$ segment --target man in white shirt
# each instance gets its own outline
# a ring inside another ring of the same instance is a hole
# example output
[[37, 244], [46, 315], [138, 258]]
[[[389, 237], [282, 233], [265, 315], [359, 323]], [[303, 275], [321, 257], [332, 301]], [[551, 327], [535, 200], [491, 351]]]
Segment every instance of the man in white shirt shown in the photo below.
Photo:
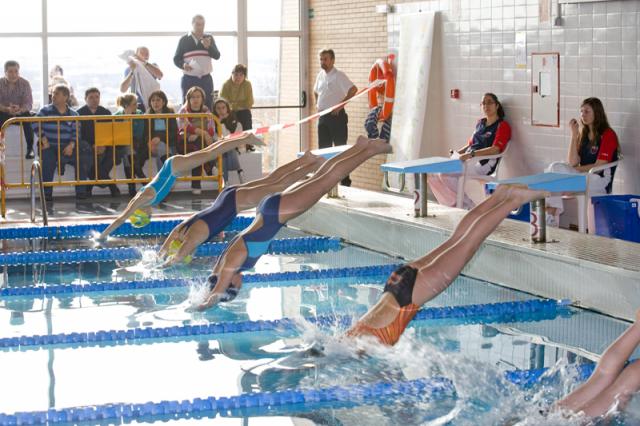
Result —
[[[321, 69], [317, 76], [314, 88], [314, 94], [318, 111], [324, 110], [349, 99], [357, 93], [357, 88], [343, 72], [334, 67], [335, 55], [333, 49], [325, 49], [319, 52], [319, 57]], [[318, 123], [318, 138], [319, 148], [327, 148], [333, 146], [346, 145], [348, 137], [348, 117], [343, 107], [333, 109], [330, 113], [320, 117]], [[341, 185], [350, 186], [351, 182], [349, 175], [342, 180]]]

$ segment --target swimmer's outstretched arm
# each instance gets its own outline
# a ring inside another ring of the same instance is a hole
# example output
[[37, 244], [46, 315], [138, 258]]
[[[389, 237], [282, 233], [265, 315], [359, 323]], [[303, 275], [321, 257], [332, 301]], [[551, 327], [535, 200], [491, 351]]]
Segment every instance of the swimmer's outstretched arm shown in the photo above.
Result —
[[170, 233], [163, 243], [158, 253], [160, 257], [165, 257], [169, 250], [170, 246], [173, 241], [183, 241], [186, 233], [185, 225], [188, 221], [192, 219], [194, 215], [186, 219], [174, 228]]
[[97, 240], [104, 240], [113, 232], [120, 227], [135, 210], [149, 206], [150, 202], [155, 196], [155, 189], [148, 187], [143, 190], [138, 192], [130, 201], [124, 210], [99, 236]]
[[577, 413], [583, 412], [590, 417], [605, 415], [617, 401], [620, 405], [619, 409], [623, 408], [631, 397], [640, 387], [640, 366], [637, 361], [624, 368], [625, 364], [636, 348], [640, 343], [640, 309], [636, 314], [636, 321], [609, 346], [602, 356], [592, 376], [582, 385], [556, 404], [560, 407]]
[[236, 238], [224, 253], [217, 261], [213, 269], [213, 273], [217, 278], [216, 284], [210, 292], [204, 302], [196, 308], [200, 311], [205, 310], [218, 303], [225, 292], [234, 282], [238, 288], [241, 283], [241, 276], [238, 270], [247, 258], [247, 252], [241, 238]]

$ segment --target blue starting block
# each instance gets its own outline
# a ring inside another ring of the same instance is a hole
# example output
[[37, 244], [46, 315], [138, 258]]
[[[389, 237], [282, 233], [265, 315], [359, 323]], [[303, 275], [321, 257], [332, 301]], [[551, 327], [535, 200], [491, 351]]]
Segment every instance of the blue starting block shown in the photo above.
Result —
[[458, 159], [452, 159], [448, 157], [431, 157], [427, 158], [382, 164], [381, 169], [383, 172], [412, 173], [419, 175], [419, 181], [418, 190], [414, 192], [414, 212], [416, 217], [424, 217], [428, 215], [427, 204], [427, 175], [430, 173], [446, 173], [450, 174], [463, 172], [463, 163]]
[[[311, 152], [312, 154], [323, 157], [324, 159], [328, 160], [349, 149], [352, 145], [348, 145], [344, 145], [336, 146], [331, 147], [313, 150]], [[328, 192], [327, 196], [330, 198], [339, 198], [338, 189], [338, 184]], [[305, 152], [298, 152], [297, 157], [299, 158], [303, 156]]]
[[[315, 155], [320, 156], [328, 160], [345, 151], [353, 145], [341, 145], [339, 146], [335, 146], [327, 148], [312, 150], [311, 153]], [[297, 157], [301, 157], [305, 152], [298, 152]]]
[[490, 182], [486, 184], [486, 188], [491, 192], [500, 184], [517, 184], [526, 185], [528, 188], [536, 190], [544, 190], [556, 193], [585, 192], [587, 185], [587, 174], [546, 173], [539, 173], [541, 174], [530, 175]]
[[[587, 174], [545, 173], [530, 175], [490, 182], [485, 185], [488, 192], [493, 192], [499, 184], [517, 184], [524, 185], [531, 189], [548, 191], [554, 193], [585, 193], [587, 189]], [[530, 212], [531, 240], [534, 242], [546, 242], [546, 222], [545, 199], [535, 200], [530, 203]]]

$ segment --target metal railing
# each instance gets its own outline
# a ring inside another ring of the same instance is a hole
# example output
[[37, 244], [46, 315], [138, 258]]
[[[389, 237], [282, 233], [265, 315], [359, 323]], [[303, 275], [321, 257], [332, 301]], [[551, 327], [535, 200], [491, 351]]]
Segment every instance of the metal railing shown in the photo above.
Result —
[[[42, 151], [43, 123], [56, 123], [57, 142], [61, 140], [61, 123], [74, 127], [75, 139], [70, 142], [75, 142], [75, 179], [63, 180], [61, 157], [64, 150], [60, 143], [49, 145], [57, 149], [57, 180], [39, 182], [43, 192], [43, 187], [148, 183], [155, 174], [152, 150], [149, 142], [152, 138], [154, 120], [165, 120], [165, 150], [167, 158], [174, 153], [169, 141], [176, 140], [175, 151], [185, 154], [195, 151], [193, 141], [189, 141], [186, 130], [182, 137], [170, 137], [170, 120], [187, 120], [191, 123], [200, 124], [200, 128], [206, 129], [209, 120], [213, 120], [218, 135], [222, 135], [222, 127], [217, 117], [209, 113], [192, 113], [176, 114], [161, 114], [111, 115], [79, 116], [25, 117], [15, 117], [7, 120], [0, 129], [0, 212], [3, 218], [6, 217], [6, 194], [8, 190], [19, 188], [32, 188], [35, 184], [33, 178], [33, 165], [29, 182], [25, 180], [24, 135], [19, 131], [20, 160], [18, 181], [12, 182], [7, 180], [8, 170], [6, 159], [6, 149], [5, 140], [8, 126], [29, 123], [35, 126], [34, 132], [38, 142], [36, 146], [36, 159], [42, 159]], [[122, 162], [126, 156], [130, 159], [130, 178], [99, 179], [98, 152], [99, 147], [112, 148], [112, 169], [115, 170], [117, 155], [121, 155]], [[93, 157], [93, 175], [85, 180], [80, 180], [80, 128], [78, 124], [87, 121], [93, 122], [94, 138], [91, 148]], [[135, 168], [134, 126], [146, 121], [148, 130], [146, 137], [148, 173], [144, 178], [136, 177]], [[216, 180], [220, 190], [223, 186], [222, 156], [218, 156], [217, 163], [218, 175], [206, 176], [205, 167], [201, 166], [202, 174], [198, 176], [181, 176], [178, 181], [209, 180]], [[100, 124], [113, 125], [111, 136], [99, 135], [97, 130]], [[206, 146], [204, 139], [200, 138], [200, 150]], [[42, 173], [43, 163], [39, 160], [39, 173]], [[129, 152], [122, 153], [127, 147]], [[181, 146], [182, 150], [177, 149]]]
[[36, 220], [36, 215], [35, 206], [36, 202], [35, 185], [35, 180], [37, 180], [39, 190], [39, 194], [43, 219], [43, 223], [46, 227], [48, 224], [48, 213], [46, 207], [46, 200], [44, 196], [44, 188], [42, 182], [42, 173], [39, 158], [36, 157], [31, 165], [30, 186], [30, 219], [33, 224]]

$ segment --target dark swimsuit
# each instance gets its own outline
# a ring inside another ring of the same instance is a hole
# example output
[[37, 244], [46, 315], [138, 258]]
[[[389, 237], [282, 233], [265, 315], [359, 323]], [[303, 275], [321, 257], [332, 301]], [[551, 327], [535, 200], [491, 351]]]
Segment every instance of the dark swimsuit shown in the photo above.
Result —
[[346, 335], [354, 337], [365, 335], [372, 335], [378, 338], [381, 343], [391, 346], [397, 342], [409, 323], [417, 313], [420, 307], [412, 302], [412, 296], [418, 270], [407, 265], [404, 265], [393, 272], [401, 277], [397, 283], [387, 282], [384, 288], [384, 292], [388, 292], [392, 294], [400, 306], [397, 316], [392, 322], [385, 326], [380, 328], [375, 328], [358, 322]]
[[256, 230], [245, 233], [242, 233], [235, 238], [242, 238], [247, 250], [247, 258], [239, 269], [239, 273], [253, 268], [261, 256], [267, 252], [271, 241], [277, 233], [284, 225], [279, 220], [279, 210], [281, 195], [280, 193], [275, 193], [262, 199], [257, 208], [257, 212], [262, 218], [262, 226]]
[[218, 196], [211, 206], [199, 212], [189, 219], [184, 225], [188, 229], [198, 220], [204, 221], [207, 225], [209, 230], [209, 234], [206, 241], [210, 241], [228, 226], [237, 215], [236, 196], [237, 186], [228, 186]]
[[[261, 256], [267, 252], [270, 243], [277, 233], [285, 225], [279, 222], [279, 209], [281, 194], [277, 193], [264, 197], [256, 209], [262, 218], [263, 222], [261, 227], [254, 231], [238, 234], [229, 244], [227, 248], [231, 247], [237, 239], [241, 238], [243, 240], [247, 250], [247, 257], [237, 272], [241, 272], [253, 268]], [[225, 291], [220, 301], [225, 302], [231, 301], [237, 296], [239, 289], [230, 285]], [[218, 278], [214, 273], [208, 277], [209, 289], [213, 290], [217, 282]], [[220, 255], [221, 259], [225, 254], [226, 250]]]

